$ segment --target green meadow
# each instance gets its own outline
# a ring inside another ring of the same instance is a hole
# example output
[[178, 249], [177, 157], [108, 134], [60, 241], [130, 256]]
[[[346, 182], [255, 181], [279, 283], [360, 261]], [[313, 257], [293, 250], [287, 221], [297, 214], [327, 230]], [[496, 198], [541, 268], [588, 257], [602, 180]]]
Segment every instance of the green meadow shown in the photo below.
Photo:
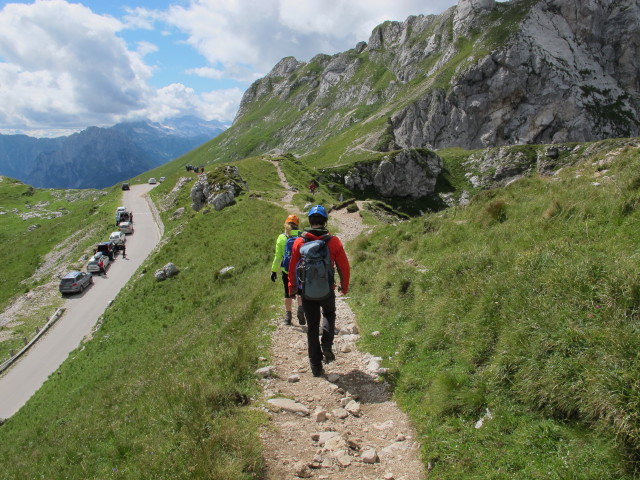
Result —
[[[627, 148], [611, 161], [594, 167], [608, 152], [584, 158], [579, 165], [561, 170], [556, 176], [524, 178], [508, 187], [479, 193], [467, 208], [458, 207], [380, 229], [351, 246], [354, 277], [352, 301], [363, 335], [361, 347], [385, 358], [396, 401], [410, 414], [422, 441], [423, 458], [436, 478], [510, 479], [515, 478], [636, 478], [640, 428], [640, 271], [640, 155], [637, 148]], [[379, 337], [369, 335], [377, 329]]]

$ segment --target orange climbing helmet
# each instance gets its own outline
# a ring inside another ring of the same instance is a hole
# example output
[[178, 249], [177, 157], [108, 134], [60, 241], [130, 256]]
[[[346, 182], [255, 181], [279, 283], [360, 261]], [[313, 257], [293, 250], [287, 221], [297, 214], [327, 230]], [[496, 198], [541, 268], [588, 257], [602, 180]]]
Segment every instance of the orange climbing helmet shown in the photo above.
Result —
[[296, 225], [297, 227], [300, 223], [299, 218], [297, 215], [292, 215], [294, 214], [290, 215], [289, 215], [286, 220], [285, 223], [292, 223]]

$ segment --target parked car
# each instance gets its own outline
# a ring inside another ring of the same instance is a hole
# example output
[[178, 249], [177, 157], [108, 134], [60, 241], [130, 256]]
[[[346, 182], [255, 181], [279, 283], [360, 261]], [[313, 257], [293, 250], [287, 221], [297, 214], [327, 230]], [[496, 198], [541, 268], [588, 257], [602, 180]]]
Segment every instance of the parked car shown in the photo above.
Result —
[[98, 252], [90, 259], [87, 265], [87, 271], [92, 273], [97, 272], [101, 272], [101, 265], [105, 272], [110, 264], [109, 256], [106, 255], [101, 252]]
[[93, 278], [91, 274], [87, 272], [75, 271], [71, 271], [61, 278], [59, 286], [59, 290], [62, 294], [83, 292], [85, 288], [93, 284]]
[[166, 179], [166, 177], [162, 176], [164, 177], [160, 177], [159, 180], [160, 183], [164, 182]]
[[125, 207], [122, 206], [117, 208], [115, 216], [116, 227], [117, 226], [122, 222], [133, 222], [133, 217], [132, 213], [127, 211]]
[[111, 241], [97, 243], [94, 252], [96, 253], [100, 252], [109, 257], [110, 260], [113, 261], [115, 255], [116, 249], [116, 244], [110, 240]]
[[134, 230], [132, 222], [121, 222], [119, 225], [119, 229], [121, 233], [127, 234], [131, 234], [135, 231]]
[[156, 184], [157, 182], [155, 178], [151, 177], [150, 179], [149, 177], [148, 183], [151, 184]]
[[130, 186], [129, 183], [125, 183], [127, 182], [123, 183], [121, 188], [122, 188], [123, 192], [125, 190], [130, 190]]
[[109, 241], [115, 244], [116, 248], [121, 245], [123, 245], [126, 241], [126, 234], [120, 231], [115, 231], [110, 234], [110, 236]]
[[123, 222], [133, 222], [132, 214], [129, 212], [125, 211], [123, 212], [118, 212], [120, 213], [116, 215], [116, 225], [118, 225]]

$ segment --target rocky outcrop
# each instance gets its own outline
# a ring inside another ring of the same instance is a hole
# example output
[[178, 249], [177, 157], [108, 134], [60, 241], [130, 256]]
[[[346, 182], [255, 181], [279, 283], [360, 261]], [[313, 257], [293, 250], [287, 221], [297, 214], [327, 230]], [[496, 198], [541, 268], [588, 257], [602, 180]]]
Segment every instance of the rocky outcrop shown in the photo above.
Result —
[[247, 185], [239, 174], [237, 167], [231, 166], [222, 166], [216, 168], [212, 172], [199, 176], [190, 193], [190, 197], [192, 201], [192, 207], [195, 211], [199, 211], [207, 204], [211, 205], [216, 211], [219, 211], [235, 202], [235, 198], [243, 191], [248, 189]]
[[417, 199], [425, 197], [434, 192], [437, 179], [442, 170], [442, 160], [435, 153], [425, 150], [402, 150], [385, 156], [380, 160], [358, 163], [342, 171], [327, 171], [329, 179], [341, 183], [351, 190], [362, 191], [371, 188], [380, 196], [389, 198], [394, 197]]
[[[606, 0], [576, 3], [562, 0], [540, 2], [528, 12], [519, 29], [509, 42], [474, 62], [451, 79], [452, 88], [433, 90], [392, 117], [396, 141], [402, 147], [418, 147], [439, 148], [456, 145], [471, 149], [510, 144], [533, 144], [591, 140], [604, 138], [639, 135], [640, 130], [637, 49], [640, 43], [638, 3], [630, 0], [615, 2]], [[458, 6], [454, 31], [463, 31], [464, 19], [477, 18], [490, 7], [490, 2], [463, 2], [481, 5], [465, 9], [467, 15], [460, 18], [462, 1]]]
[[173, 263], [169, 262], [162, 269], [158, 269], [155, 273], [154, 276], [157, 281], [162, 281], [172, 277], [178, 274], [179, 270]]
[[[463, 166], [467, 172], [465, 175], [473, 187], [488, 188], [503, 187], [523, 177], [536, 173], [544, 175], [549, 175], [554, 173], [562, 167], [572, 164], [578, 159], [572, 155], [563, 155], [572, 152], [572, 147], [564, 145], [536, 147], [526, 147], [516, 146], [482, 150], [469, 156], [468, 160], [464, 162]], [[581, 147], [574, 147], [577, 152]]]

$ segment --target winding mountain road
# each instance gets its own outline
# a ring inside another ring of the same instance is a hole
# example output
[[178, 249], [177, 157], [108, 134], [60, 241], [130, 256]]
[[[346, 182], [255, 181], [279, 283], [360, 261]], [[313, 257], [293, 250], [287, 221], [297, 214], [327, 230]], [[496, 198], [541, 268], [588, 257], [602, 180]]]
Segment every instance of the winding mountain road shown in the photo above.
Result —
[[[161, 231], [146, 195], [153, 185], [131, 185], [131, 190], [123, 192], [123, 203], [134, 215], [134, 233], [127, 236], [126, 251], [126, 259], [119, 255], [108, 269], [106, 276], [94, 275], [94, 285], [81, 294], [70, 297], [64, 303], [65, 312], [62, 316], [37, 343], [32, 346], [27, 353], [0, 378], [0, 418], [9, 418], [21, 408], [63, 362], [91, 331], [106, 308], [160, 240]], [[113, 217], [105, 218], [105, 222], [113, 222]]]

